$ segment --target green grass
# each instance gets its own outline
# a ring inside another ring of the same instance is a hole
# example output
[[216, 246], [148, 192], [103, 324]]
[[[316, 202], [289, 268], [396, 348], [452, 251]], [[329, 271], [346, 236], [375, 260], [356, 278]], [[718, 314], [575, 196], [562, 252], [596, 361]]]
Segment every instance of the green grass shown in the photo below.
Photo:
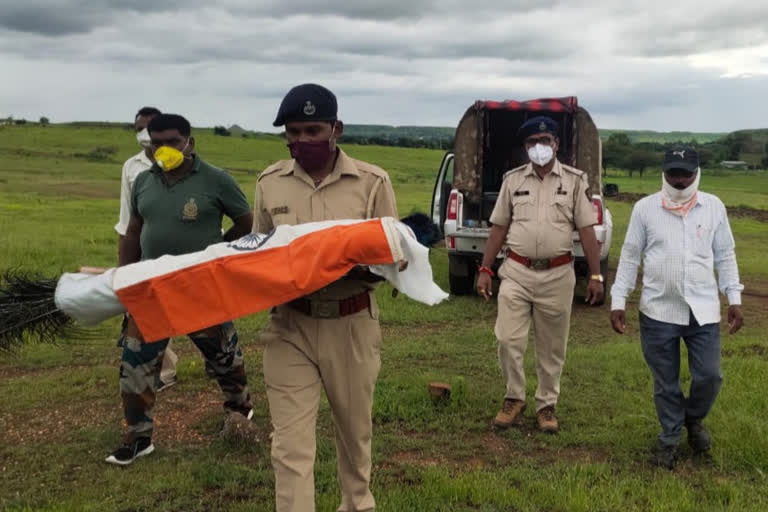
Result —
[[[712, 170], [706, 169], [702, 171], [700, 190], [716, 194], [728, 207], [747, 207], [768, 210], [768, 171], [740, 171]], [[661, 173], [657, 171], [648, 171], [641, 177], [636, 173], [630, 178], [626, 172], [610, 169], [607, 176], [602, 178], [603, 183], [614, 183], [618, 185], [620, 192], [626, 192], [648, 194], [658, 192], [661, 187]]]
[[[683, 463], [674, 474], [647, 466], [647, 451], [658, 429], [652, 401], [652, 382], [640, 352], [636, 308], [632, 303], [627, 336], [618, 336], [607, 327], [607, 307], [589, 308], [575, 303], [560, 404], [561, 434], [553, 437], [536, 433], [532, 414], [521, 428], [496, 433], [489, 426], [504, 393], [493, 333], [496, 307], [473, 297], [456, 297], [432, 309], [401, 296], [392, 299], [389, 285], [378, 288], [384, 337], [381, 372], [374, 403], [373, 490], [381, 511], [632, 511], [767, 510], [768, 434], [764, 420], [768, 413], [768, 352], [764, 340], [768, 302], [762, 297], [744, 296], [747, 325], [738, 336], [723, 335], [725, 385], [707, 423], [715, 438], [712, 464], [693, 460], [685, 446]], [[158, 397], [156, 454], [124, 469], [107, 466], [101, 460], [119, 441], [121, 413], [117, 385], [118, 350], [113, 345], [119, 322], [113, 319], [92, 330], [88, 340], [63, 340], [56, 346], [30, 345], [13, 355], [0, 355], [0, 509], [17, 511], [272, 510], [274, 506], [268, 436], [270, 429], [261, 369], [262, 349], [259, 334], [268, 318], [262, 313], [238, 320], [261, 440], [245, 446], [218, 437], [222, 419], [217, 392], [192, 344], [182, 339], [173, 342], [180, 355], [179, 384]], [[116, 261], [116, 233], [120, 164], [137, 150], [130, 131], [118, 127], [0, 127], [0, 270], [20, 267], [54, 274], [83, 264], [110, 265]], [[348, 153], [388, 169], [395, 185], [401, 214], [428, 209], [433, 180], [442, 152], [369, 146], [347, 146]], [[270, 136], [249, 139], [215, 137], [205, 131], [197, 135], [200, 153], [213, 164], [230, 168], [250, 198], [258, 171], [287, 153], [281, 140]], [[762, 263], [768, 224], [743, 218], [732, 218], [741, 272], [748, 289], [768, 284], [768, 271]], [[325, 400], [319, 416], [316, 479], [318, 511], [334, 511], [339, 503], [332, 421]], [[768, 184], [763, 174], [705, 175], [701, 187], [719, 194], [728, 205], [768, 208]], [[615, 267], [632, 204], [610, 200], [615, 226], [611, 264]], [[657, 176], [608, 178], [627, 192], [647, 193], [659, 189]], [[426, 391], [429, 381], [450, 382], [453, 396], [448, 404], [433, 404]], [[433, 249], [431, 256], [437, 282], [447, 289], [447, 259], [444, 249]], [[112, 161], [91, 161], [79, 156], [104, 145], [117, 147]], [[535, 389], [535, 368], [531, 349], [525, 361], [530, 397]], [[685, 364], [682, 373], [686, 385], [691, 377]]]

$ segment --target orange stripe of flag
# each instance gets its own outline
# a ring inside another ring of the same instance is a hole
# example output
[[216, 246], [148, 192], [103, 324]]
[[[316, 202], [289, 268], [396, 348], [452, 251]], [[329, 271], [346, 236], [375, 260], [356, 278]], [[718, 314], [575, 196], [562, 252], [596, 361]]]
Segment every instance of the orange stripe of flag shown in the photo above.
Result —
[[118, 298], [135, 320], [145, 340], [157, 340], [197, 331], [249, 314], [267, 309], [313, 292], [341, 278], [356, 264], [392, 264], [393, 256], [380, 220], [347, 225], [334, 226], [302, 236], [283, 246], [260, 250], [249, 251], [222, 257], [140, 282], [116, 291]]

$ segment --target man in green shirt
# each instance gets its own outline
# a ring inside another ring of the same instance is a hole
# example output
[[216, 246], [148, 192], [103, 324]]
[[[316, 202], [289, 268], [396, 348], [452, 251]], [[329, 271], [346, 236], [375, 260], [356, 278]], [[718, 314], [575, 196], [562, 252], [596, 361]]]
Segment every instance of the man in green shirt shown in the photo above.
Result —
[[[129, 264], [140, 260], [200, 251], [212, 244], [237, 239], [251, 231], [252, 221], [251, 208], [240, 188], [229, 174], [206, 163], [195, 154], [195, 143], [189, 122], [180, 115], [162, 114], [153, 118], [148, 127], [156, 163], [147, 171], [137, 175], [131, 194], [131, 214], [124, 242], [120, 248], [120, 264]], [[157, 378], [168, 339], [146, 342], [133, 321], [129, 319], [120, 369], [120, 388], [127, 428], [125, 442], [106, 458], [106, 462], [122, 465], [130, 464], [138, 457], [152, 453], [154, 449], [151, 439], [153, 430], [152, 411], [155, 402]], [[228, 411], [242, 414], [250, 419], [253, 413], [242, 356], [233, 322], [227, 322], [188, 335], [204, 356], [207, 376], [217, 379], [226, 399], [224, 406]], [[224, 214], [235, 223], [226, 233], [222, 234], [221, 225]]]

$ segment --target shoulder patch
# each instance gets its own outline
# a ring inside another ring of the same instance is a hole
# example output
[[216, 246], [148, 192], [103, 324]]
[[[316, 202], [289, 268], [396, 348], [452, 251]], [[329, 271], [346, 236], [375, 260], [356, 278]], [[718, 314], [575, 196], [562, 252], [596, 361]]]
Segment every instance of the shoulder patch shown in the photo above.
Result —
[[503, 179], [505, 179], [510, 175], [513, 173], [518, 172], [525, 169], [526, 168], [528, 164], [525, 164], [518, 167], [512, 169], [505, 172], [503, 176]]
[[585, 172], [573, 167], [563, 164], [561, 164], [562, 169], [570, 173], [574, 174], [578, 176], [581, 176], [586, 174]]
[[352, 159], [358, 171], [362, 172], [366, 172], [377, 176], [385, 179], [386, 180], [390, 180], [387, 172], [381, 168], [375, 165], [356, 159]]
[[291, 160], [281, 160], [267, 167], [258, 177], [257, 181], [260, 181], [267, 176], [275, 173], [285, 168]]

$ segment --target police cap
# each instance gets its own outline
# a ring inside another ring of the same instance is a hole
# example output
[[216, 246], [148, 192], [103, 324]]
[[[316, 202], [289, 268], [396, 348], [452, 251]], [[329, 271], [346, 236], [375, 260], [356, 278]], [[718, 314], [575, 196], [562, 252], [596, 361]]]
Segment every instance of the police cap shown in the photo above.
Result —
[[557, 122], [550, 118], [545, 116], [537, 116], [529, 119], [521, 125], [518, 131], [518, 136], [524, 140], [531, 136], [540, 134], [541, 133], [549, 133], [556, 137], [559, 136], [559, 126]]
[[337, 117], [337, 101], [335, 95], [325, 87], [311, 83], [296, 86], [291, 89], [282, 100], [273, 126], [282, 126], [288, 122], [303, 121], [335, 121]]

